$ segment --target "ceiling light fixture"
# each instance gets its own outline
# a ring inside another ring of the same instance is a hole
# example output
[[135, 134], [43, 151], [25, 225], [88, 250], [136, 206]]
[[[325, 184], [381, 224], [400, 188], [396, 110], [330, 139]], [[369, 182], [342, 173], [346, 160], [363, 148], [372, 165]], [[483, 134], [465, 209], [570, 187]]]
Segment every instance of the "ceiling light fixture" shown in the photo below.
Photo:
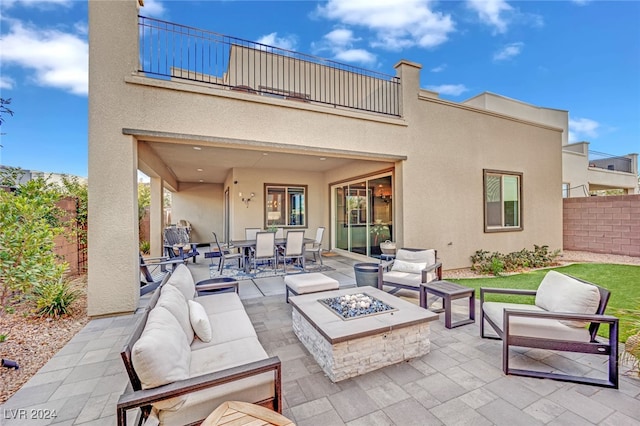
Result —
[[203, 169], [201, 168], [195, 169], [199, 172], [203, 172]]
[[202, 148], [198, 146], [193, 146], [194, 151], [195, 150], [199, 150], [198, 151], [202, 150]]

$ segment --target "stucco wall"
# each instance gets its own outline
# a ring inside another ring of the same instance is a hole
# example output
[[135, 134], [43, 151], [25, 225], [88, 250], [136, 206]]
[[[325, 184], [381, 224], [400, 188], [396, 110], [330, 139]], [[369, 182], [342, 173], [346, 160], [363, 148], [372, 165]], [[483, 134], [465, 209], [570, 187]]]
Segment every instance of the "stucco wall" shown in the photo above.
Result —
[[563, 200], [563, 219], [564, 249], [633, 256], [640, 256], [640, 195], [573, 198]]
[[191, 242], [209, 242], [213, 241], [212, 231], [217, 233], [218, 236], [222, 235], [223, 223], [223, 189], [222, 184], [201, 184], [187, 183], [180, 186], [180, 191], [172, 194], [172, 222], [175, 223], [182, 219], [189, 221], [192, 226]]
[[[402, 80], [402, 118], [391, 118], [183, 83], [152, 79], [136, 75], [138, 35], [135, 2], [89, 1], [90, 19], [90, 127], [89, 135], [90, 237], [89, 315], [133, 311], [138, 299], [136, 169], [141, 166], [157, 169], [155, 176], [166, 176], [166, 171], [144, 144], [139, 144], [135, 136], [123, 136], [123, 129], [140, 129], [174, 134], [203, 136], [200, 146], [224, 141], [225, 147], [246, 147], [257, 144], [278, 144], [279, 149], [295, 153], [316, 153], [320, 150], [339, 150], [342, 157], [367, 162], [351, 169], [354, 177], [363, 169], [374, 169], [372, 161], [395, 163], [395, 232], [405, 246], [437, 248], [446, 270], [468, 266], [470, 254], [479, 249], [509, 252], [542, 243], [558, 249], [562, 244], [561, 160], [562, 130], [419, 94], [420, 65], [403, 62], [396, 69]], [[196, 214], [202, 228], [221, 226], [205, 219], [207, 207], [221, 211], [224, 189], [230, 187], [233, 238], [243, 237], [244, 227], [263, 225], [263, 183], [308, 184], [309, 237], [314, 235], [316, 227], [329, 225], [329, 184], [347, 176], [347, 169], [317, 173], [287, 171], [285, 163], [279, 170], [233, 169], [220, 189], [210, 192], [197, 184], [177, 183], [183, 209], [205, 201]], [[523, 231], [485, 234], [483, 217], [483, 168], [523, 173]], [[257, 193], [247, 209], [238, 198], [238, 191]], [[187, 216], [187, 212], [173, 211], [174, 220]], [[187, 143], [183, 140], [162, 140], [166, 143]], [[114, 32], [112, 22], [123, 23]]]

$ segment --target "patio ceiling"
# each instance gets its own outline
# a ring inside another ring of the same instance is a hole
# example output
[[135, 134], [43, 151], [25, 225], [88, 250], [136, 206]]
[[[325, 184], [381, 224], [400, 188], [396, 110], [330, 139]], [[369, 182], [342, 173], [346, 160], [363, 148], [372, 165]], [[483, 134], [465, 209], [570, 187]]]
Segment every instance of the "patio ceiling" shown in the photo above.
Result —
[[[273, 169], [282, 169], [315, 172], [325, 172], [360, 160], [350, 158], [341, 158], [318, 154], [292, 153], [261, 149], [246, 149], [211, 146], [195, 143], [191, 144], [144, 141], [153, 152], [170, 170], [178, 182], [211, 183], [223, 183], [232, 168]], [[151, 171], [141, 165], [140, 170], [148, 175]]]

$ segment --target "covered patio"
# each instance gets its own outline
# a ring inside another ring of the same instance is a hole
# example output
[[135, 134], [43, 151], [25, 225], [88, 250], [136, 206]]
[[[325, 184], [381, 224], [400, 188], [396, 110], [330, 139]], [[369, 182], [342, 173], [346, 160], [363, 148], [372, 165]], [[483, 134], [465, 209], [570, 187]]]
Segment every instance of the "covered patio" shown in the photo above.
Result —
[[[421, 357], [336, 383], [330, 381], [293, 333], [291, 322], [291, 306], [284, 301], [285, 286], [282, 277], [273, 277], [257, 283], [251, 280], [240, 281], [240, 295], [261, 343], [270, 356], [278, 355], [282, 362], [284, 415], [299, 425], [367, 425], [378, 424], [401, 425], [448, 424], [514, 425], [559, 424], [640, 425], [640, 380], [623, 374], [629, 368], [622, 365], [619, 390], [554, 381], [503, 375], [501, 368], [501, 341], [480, 339], [478, 323], [451, 329], [445, 329], [443, 315], [431, 325], [431, 353]], [[116, 404], [128, 381], [119, 353], [139, 315], [133, 314], [93, 320], [76, 336], [3, 406], [2, 425], [21, 425], [31, 410], [55, 410], [57, 418], [33, 420], [28, 424], [115, 425]], [[513, 362], [531, 365], [546, 363], [574, 374], [588, 374], [605, 366], [591, 363], [589, 358], [576, 355], [570, 360], [559, 355], [533, 350], [512, 354]], [[334, 270], [322, 272], [339, 281], [341, 289], [355, 286], [353, 260], [342, 256], [331, 256], [324, 259], [325, 264]], [[208, 261], [188, 264], [196, 280], [210, 278]], [[142, 308], [148, 299], [146, 295], [139, 301]], [[464, 311], [464, 303], [456, 307]]]

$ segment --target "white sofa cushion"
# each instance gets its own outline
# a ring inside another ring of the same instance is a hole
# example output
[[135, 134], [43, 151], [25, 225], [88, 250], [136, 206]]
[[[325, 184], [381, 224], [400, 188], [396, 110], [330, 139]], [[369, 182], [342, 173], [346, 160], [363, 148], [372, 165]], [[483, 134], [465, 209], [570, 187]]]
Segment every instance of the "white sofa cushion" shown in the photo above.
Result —
[[[163, 425], [184, 425], [205, 418], [219, 405], [224, 401], [233, 400], [247, 401], [251, 402], [265, 400], [274, 397], [274, 375], [272, 371], [262, 374], [189, 394], [184, 404], [179, 411], [162, 410], [158, 414]], [[192, 352], [190, 375], [194, 377], [268, 358], [266, 353], [256, 337], [248, 337], [221, 344], [215, 345]]]
[[195, 285], [192, 275], [187, 266], [183, 264], [179, 264], [176, 268], [172, 273], [169, 279], [166, 284], [172, 285], [179, 289], [183, 294], [186, 300], [194, 300], [196, 294]]
[[194, 300], [203, 306], [208, 315], [236, 310], [240, 310], [244, 311], [244, 307], [238, 294], [234, 292], [230, 293], [221, 293], [196, 297]]
[[[542, 309], [552, 312], [587, 314], [594, 314], [599, 306], [600, 298], [600, 293], [596, 286], [585, 283], [563, 274], [553, 271], [549, 271], [545, 276], [538, 289], [535, 300], [535, 304]], [[584, 327], [589, 321], [561, 321], [564, 323], [573, 327]]]
[[[555, 319], [530, 318], [522, 317], [511, 317], [509, 328], [509, 335], [526, 336], [547, 339], [586, 342], [590, 342], [590, 335], [588, 329], [569, 326]], [[492, 320], [502, 331], [504, 312], [505, 309], [512, 309], [543, 312], [546, 310], [534, 305], [494, 302], [485, 302], [482, 307], [486, 316]]]
[[[143, 332], [132, 348], [132, 362], [135, 370], [141, 382], [142, 389], [148, 389], [188, 378], [190, 373], [191, 355], [191, 350], [181, 327], [174, 315], [165, 308], [156, 306], [148, 315], [147, 322]], [[155, 404], [159, 409], [178, 408], [186, 400], [186, 396], [180, 396]]]
[[392, 271], [383, 273], [383, 281], [385, 282], [398, 284], [408, 286], [419, 288], [422, 281], [421, 274], [414, 274], [405, 272]]
[[191, 345], [192, 352], [212, 346], [229, 342], [235, 340], [243, 339], [248, 337], [257, 338], [255, 330], [248, 316], [244, 310], [240, 311], [235, 310], [211, 315], [208, 315], [212, 331], [212, 340], [208, 343], [204, 342], [196, 338]]
[[192, 300], [188, 301], [189, 309], [189, 317], [193, 330], [200, 340], [206, 343], [210, 342], [212, 338], [212, 331], [210, 322], [204, 307], [198, 303]]
[[194, 331], [191, 324], [190, 318], [189, 307], [181, 291], [176, 288], [177, 287], [164, 285], [161, 289], [161, 294], [157, 302], [156, 306], [164, 307], [175, 316], [184, 332], [188, 343], [190, 345], [194, 338]]

